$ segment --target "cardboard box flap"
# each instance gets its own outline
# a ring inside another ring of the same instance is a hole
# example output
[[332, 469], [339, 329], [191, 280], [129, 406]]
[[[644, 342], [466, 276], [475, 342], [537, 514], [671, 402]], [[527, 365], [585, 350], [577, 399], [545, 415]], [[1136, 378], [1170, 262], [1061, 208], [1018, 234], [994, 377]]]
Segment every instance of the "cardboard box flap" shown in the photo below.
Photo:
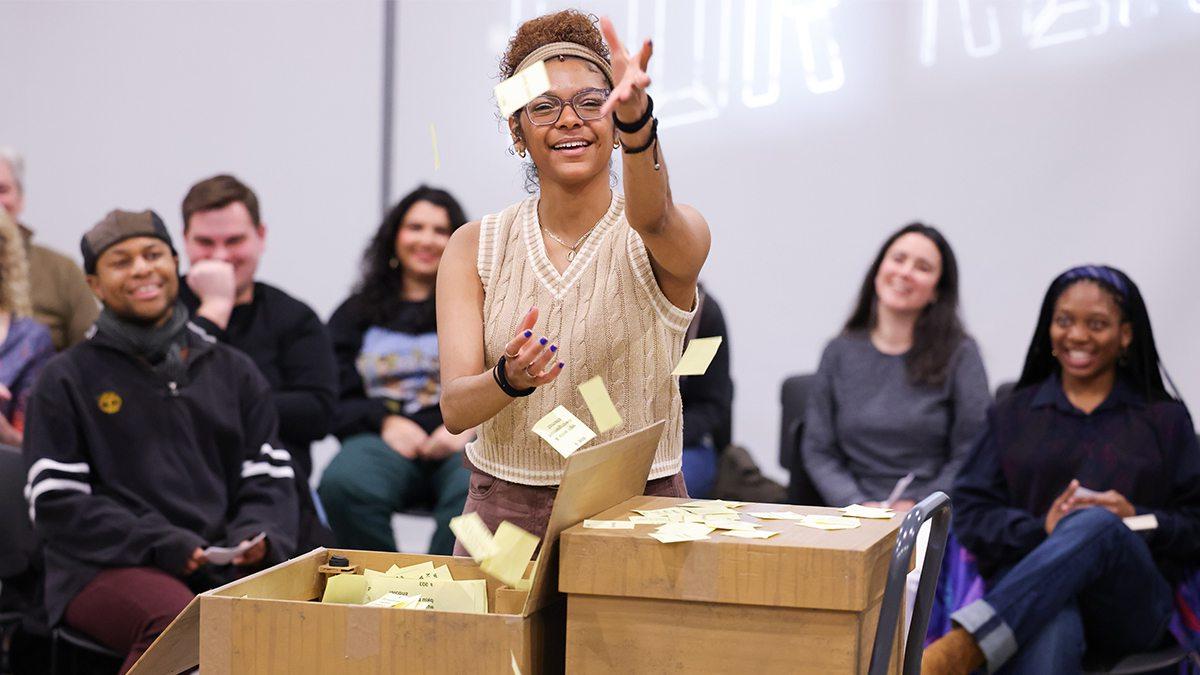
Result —
[[655, 453], [665, 426], [665, 421], [660, 420], [650, 426], [597, 446], [577, 451], [569, 457], [557, 492], [538, 557], [523, 615], [529, 616], [549, 603], [558, 587], [557, 541], [562, 531], [644, 492]]
[[156, 639], [130, 670], [128, 675], [158, 675], [169, 674], [173, 675], [193, 669], [199, 665], [200, 631], [200, 596], [196, 596]]

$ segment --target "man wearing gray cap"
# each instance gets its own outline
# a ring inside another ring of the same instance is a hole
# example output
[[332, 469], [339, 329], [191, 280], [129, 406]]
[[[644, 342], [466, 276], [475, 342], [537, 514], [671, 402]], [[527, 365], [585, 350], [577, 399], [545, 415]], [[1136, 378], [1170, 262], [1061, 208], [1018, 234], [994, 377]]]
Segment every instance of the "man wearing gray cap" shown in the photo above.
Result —
[[[87, 339], [48, 362], [30, 400], [24, 450], [28, 473], [26, 495], [35, 529], [43, 538], [46, 571], [45, 600], [51, 626], [60, 621], [127, 655], [121, 672], [128, 670], [195, 593], [227, 582], [247, 569], [285, 560], [293, 552], [297, 526], [297, 507], [290, 456], [277, 441], [277, 418], [267, 382], [247, 356], [216, 341], [191, 322], [178, 297], [177, 255], [162, 220], [152, 212], [113, 211], [84, 235], [81, 244], [88, 284], [104, 307]], [[238, 548], [231, 566], [209, 562], [210, 546]]]
[[80, 341], [97, 316], [98, 308], [77, 265], [67, 257], [46, 247], [32, 243], [33, 232], [19, 220], [25, 206], [24, 161], [20, 154], [11, 148], [0, 146], [0, 209], [6, 210], [18, 224], [25, 240], [30, 276], [31, 297], [34, 318], [48, 328], [56, 350], [61, 350]]

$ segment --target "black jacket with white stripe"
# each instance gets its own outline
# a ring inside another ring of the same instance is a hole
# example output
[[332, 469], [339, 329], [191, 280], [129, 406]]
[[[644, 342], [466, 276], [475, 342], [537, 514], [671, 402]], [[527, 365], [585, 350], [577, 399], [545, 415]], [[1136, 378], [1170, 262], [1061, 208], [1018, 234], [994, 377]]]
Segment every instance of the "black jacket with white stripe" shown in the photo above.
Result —
[[52, 626], [60, 619], [67, 605], [102, 568], [149, 566], [180, 576], [194, 549], [212, 545], [231, 546], [265, 531], [268, 542], [267, 563], [282, 561], [293, 553], [297, 527], [297, 506], [289, 455], [278, 447], [276, 414], [267, 382], [247, 356], [212, 339], [194, 324], [188, 323], [187, 383], [171, 382], [151, 369], [148, 363], [125, 352], [93, 327], [90, 338], [55, 357], [45, 366], [30, 398], [23, 448], [28, 472], [26, 495], [35, 529], [44, 540], [46, 571], [46, 604]]

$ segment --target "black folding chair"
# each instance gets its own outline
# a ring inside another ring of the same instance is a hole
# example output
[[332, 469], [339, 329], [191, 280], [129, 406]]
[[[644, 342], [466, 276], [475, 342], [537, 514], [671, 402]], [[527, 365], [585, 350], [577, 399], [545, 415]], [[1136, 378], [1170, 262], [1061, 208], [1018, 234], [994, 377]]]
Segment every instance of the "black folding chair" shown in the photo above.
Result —
[[924, 641], [949, 531], [951, 511], [950, 499], [944, 492], [936, 492], [921, 501], [906, 514], [899, 530], [891, 559], [868, 672], [869, 675], [887, 675], [896, 629], [904, 608], [904, 594], [909, 567], [919, 530], [928, 519], [933, 519], [904, 650], [902, 675], [920, 675]]
[[815, 374], [789, 376], [782, 384], [780, 394], [781, 416], [779, 456], [780, 465], [790, 470], [791, 475], [788, 487], [788, 503], [818, 506], [826, 505], [805, 469], [800, 453], [803, 434], [807, 402]]

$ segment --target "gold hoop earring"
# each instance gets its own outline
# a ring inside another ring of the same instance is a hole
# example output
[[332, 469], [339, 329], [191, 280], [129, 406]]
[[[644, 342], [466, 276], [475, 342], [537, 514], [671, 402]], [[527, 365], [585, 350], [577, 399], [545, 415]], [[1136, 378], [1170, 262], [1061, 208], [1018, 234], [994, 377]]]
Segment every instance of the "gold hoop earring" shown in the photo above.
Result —
[[620, 141], [618, 138], [614, 138], [613, 147], [614, 150], [619, 148], [620, 146]]

